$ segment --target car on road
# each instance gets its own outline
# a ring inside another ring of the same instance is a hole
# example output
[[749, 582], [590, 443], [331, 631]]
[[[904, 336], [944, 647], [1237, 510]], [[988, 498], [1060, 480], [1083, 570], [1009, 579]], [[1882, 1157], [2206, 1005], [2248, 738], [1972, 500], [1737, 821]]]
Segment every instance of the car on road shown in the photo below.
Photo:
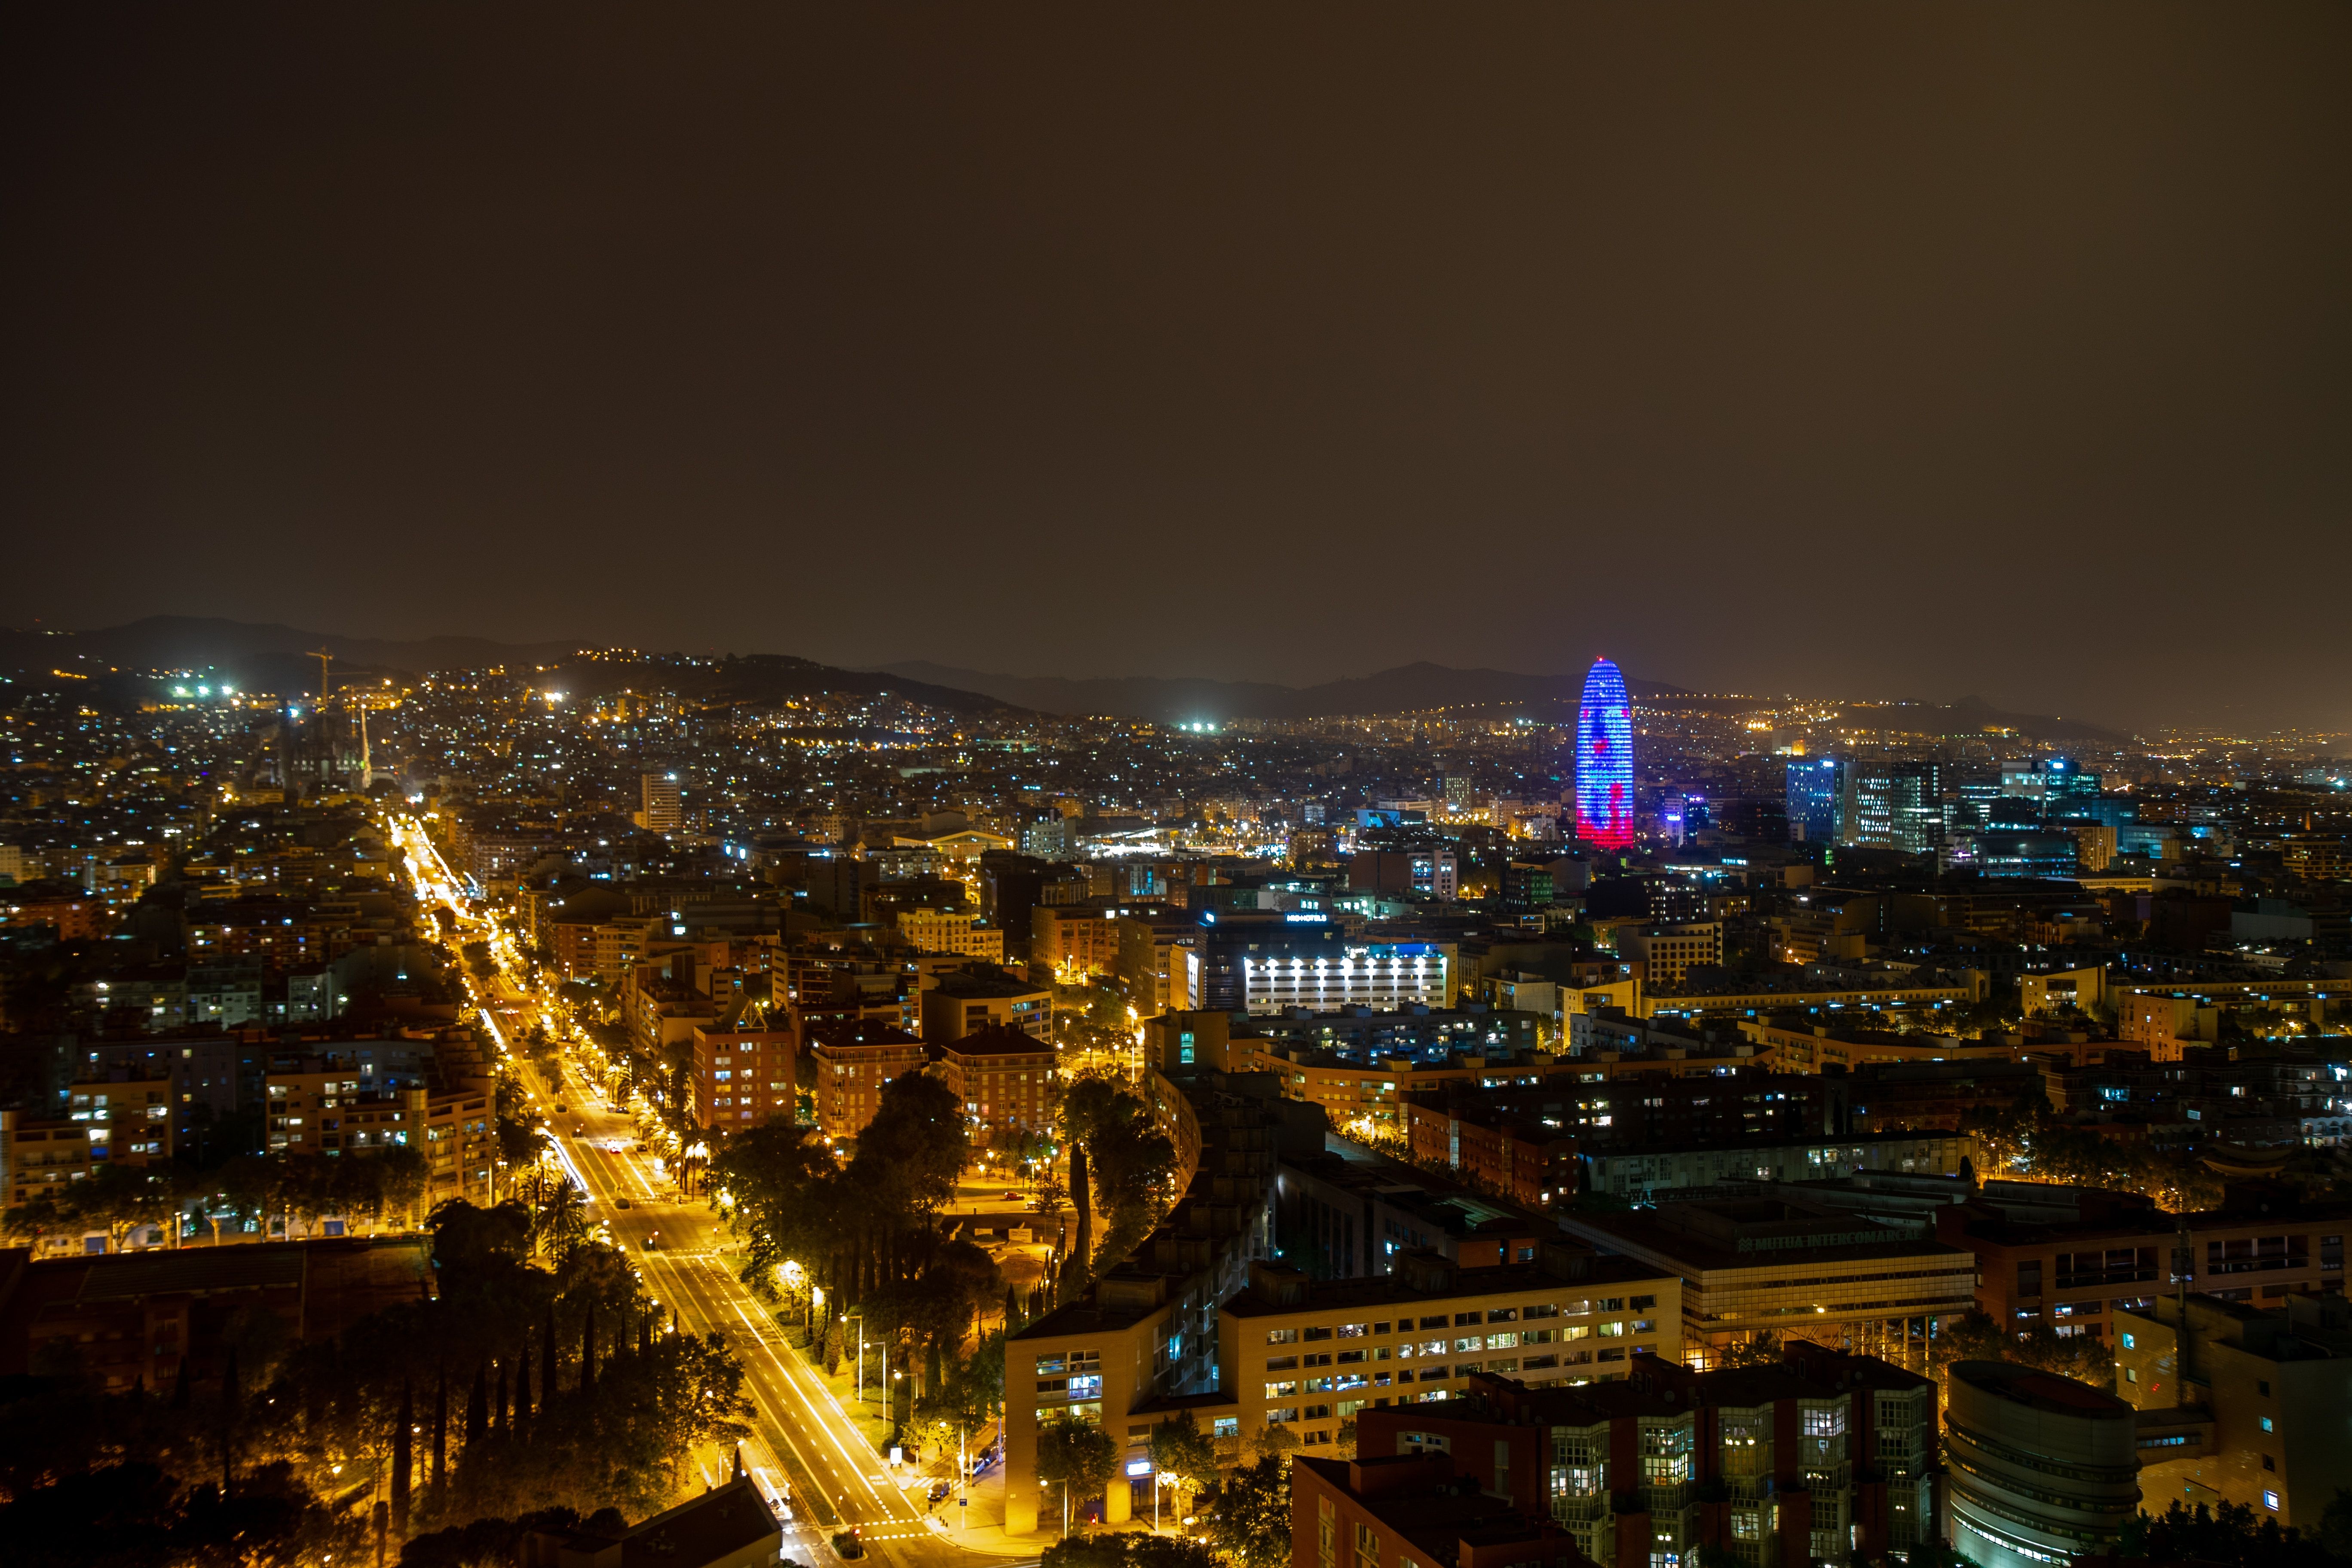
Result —
[[657, 1228], [647, 1236], [643, 1244], [643, 1250], [656, 1250], [659, 1248], [658, 1233]]
[[626, 1195], [619, 1195], [614, 1198], [614, 1202], [616, 1208], [623, 1209], [629, 1209], [634, 1207], [633, 1200]]
[[1003, 1193], [1002, 1197], [1003, 1201], [1013, 1202], [1020, 1201], [1020, 1195], [1016, 1191], [1007, 1190]]
[[865, 1549], [857, 1529], [854, 1528], [835, 1532], [832, 1538], [832, 1543], [836, 1554], [843, 1559], [854, 1559], [865, 1556]]

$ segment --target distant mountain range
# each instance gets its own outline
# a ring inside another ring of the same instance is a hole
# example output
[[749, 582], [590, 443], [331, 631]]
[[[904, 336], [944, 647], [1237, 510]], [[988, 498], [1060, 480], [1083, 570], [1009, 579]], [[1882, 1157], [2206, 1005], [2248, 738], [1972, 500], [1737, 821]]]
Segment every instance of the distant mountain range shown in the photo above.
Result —
[[[0, 673], [21, 684], [58, 686], [84, 679], [127, 696], [151, 672], [176, 671], [247, 690], [287, 694], [316, 692], [321, 673], [312, 652], [323, 649], [332, 655], [331, 680], [339, 687], [354, 679], [416, 677], [435, 671], [493, 668], [544, 674], [538, 685], [590, 695], [646, 683], [641, 665], [580, 658], [583, 640], [517, 644], [466, 636], [405, 640], [353, 637], [275, 624], [252, 624], [215, 617], [154, 616], [112, 627], [63, 634], [0, 628]], [[783, 655], [756, 655], [663, 670], [663, 682], [703, 700], [761, 702], [823, 692], [872, 694], [887, 691], [951, 711], [986, 711], [1002, 707], [1001, 700], [961, 689], [948, 689], [878, 672], [847, 670]]]
[[[1266, 683], [1158, 678], [1085, 679], [1006, 676], [914, 660], [880, 667], [887, 674], [985, 693], [1004, 702], [1049, 713], [1128, 717], [1168, 723], [1222, 722], [1236, 719], [1286, 720], [1425, 710], [1453, 707], [1516, 708], [1546, 714], [1580, 700], [1583, 676], [1538, 676], [1483, 668], [1462, 669], [1424, 661], [1302, 689]], [[1678, 689], [1629, 677], [1628, 687], [1637, 700], [1689, 696]]]
[[[1265, 683], [1156, 678], [1094, 679], [1010, 676], [919, 661], [881, 666], [887, 674], [986, 694], [1008, 704], [1050, 713], [1127, 717], [1173, 724], [1240, 719], [1296, 720], [1466, 708], [1551, 720], [1572, 719], [1581, 696], [1583, 671], [1545, 677], [1484, 668], [1463, 669], [1423, 661], [1302, 689]], [[1950, 704], [1848, 705], [1841, 710], [1851, 727], [1958, 734], [2003, 727], [2037, 740], [2119, 740], [2116, 733], [2082, 721], [2000, 710], [1973, 695]], [[1751, 710], [1767, 702], [1763, 698], [1715, 696], [1629, 676], [1628, 689], [1636, 700], [1651, 705], [1730, 712]]]
[[338, 671], [396, 674], [549, 662], [569, 656], [581, 645], [575, 642], [518, 645], [469, 637], [447, 637], [405, 641], [352, 637], [272, 624], [250, 624], [215, 617], [161, 616], [96, 630], [52, 633], [0, 628], [0, 664], [20, 680], [59, 669], [93, 677], [110, 668], [124, 671], [182, 670], [205, 673], [249, 689], [287, 693], [316, 689], [320, 669], [310, 653], [322, 648], [331, 654]]
[[[1549, 720], [1573, 717], [1583, 673], [1545, 676], [1420, 662], [1310, 687], [1192, 679], [1021, 677], [912, 660], [854, 671], [783, 655], [754, 655], [664, 669], [663, 679], [703, 698], [756, 702], [823, 691], [895, 694], [950, 711], [979, 712], [1007, 706], [1051, 714], [1114, 716], [1172, 724], [1245, 719], [1291, 720], [1471, 708]], [[516, 644], [467, 636], [404, 640], [368, 638], [215, 617], [152, 616], [110, 628], [57, 633], [0, 628], [0, 673], [18, 684], [60, 686], [80, 678], [117, 685], [135, 673], [183, 670], [257, 691], [314, 692], [320, 677], [313, 649], [333, 655], [335, 680], [501, 667], [519, 671], [540, 670], [584, 696], [643, 679], [642, 666], [580, 659], [581, 640]], [[1843, 721], [1852, 726], [1962, 734], [1999, 726], [2038, 740], [2116, 741], [2113, 732], [2082, 721], [2000, 710], [1973, 695], [1950, 704], [1852, 705]], [[1631, 694], [1648, 704], [1733, 710], [1753, 706], [1758, 700], [1704, 695], [1629, 676]]]

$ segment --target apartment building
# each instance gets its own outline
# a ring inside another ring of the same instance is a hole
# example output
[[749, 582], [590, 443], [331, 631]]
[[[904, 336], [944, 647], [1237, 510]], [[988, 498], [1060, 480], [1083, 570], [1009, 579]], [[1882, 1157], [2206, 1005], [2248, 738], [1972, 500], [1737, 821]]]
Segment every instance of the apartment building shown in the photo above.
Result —
[[1799, 1342], [1775, 1363], [1700, 1373], [1657, 1358], [1640, 1362], [1625, 1380], [1561, 1387], [1483, 1374], [1472, 1379], [1464, 1397], [1433, 1406], [1377, 1408], [1358, 1418], [1359, 1460], [1444, 1454], [1486, 1493], [1567, 1531], [1580, 1556], [1599, 1564], [1638, 1565], [1711, 1560], [1753, 1568], [1805, 1568], [1822, 1561], [1901, 1559], [1937, 1538], [1935, 1476], [1939, 1452], [1935, 1384], [1927, 1378], [1880, 1360]]
[[1418, 1451], [1348, 1461], [1300, 1456], [1292, 1468], [1293, 1568], [1418, 1568], [1425, 1564], [1451, 1564], [1453, 1568], [1553, 1568], [1577, 1560], [1573, 1543], [1563, 1530], [1540, 1512], [1530, 1514], [1508, 1500], [1484, 1490], [1491, 1479], [1470, 1456]]
[[1251, 1262], [1273, 1251], [1271, 1197], [1283, 1161], [1321, 1150], [1323, 1118], [1271, 1094], [1271, 1085], [1245, 1077], [1182, 1087], [1154, 1072], [1142, 1084], [1154, 1122], [1176, 1145], [1184, 1197], [1144, 1244], [1091, 1284], [1084, 1296], [1024, 1328], [1008, 1342], [1005, 1391], [1005, 1497], [1007, 1529], [1024, 1534], [1062, 1506], [1058, 1493], [1035, 1479], [1039, 1429], [1065, 1416], [1095, 1424], [1124, 1441], [1119, 1472], [1104, 1494], [1105, 1519], [1115, 1525], [1152, 1506], [1148, 1444], [1160, 1412], [1190, 1406], [1225, 1448], [1237, 1448], [1239, 1426], [1219, 1389], [1231, 1382], [1219, 1362], [1221, 1306], [1246, 1289]]
[[2271, 1309], [2192, 1293], [2184, 1300], [2170, 1292], [2116, 1315], [2117, 1393], [2137, 1409], [2137, 1445], [2143, 1507], [2155, 1513], [2175, 1500], [2191, 1508], [2231, 1503], [2311, 1536], [2352, 1468], [2352, 1304], [2340, 1295], [2296, 1290]]
[[954, 953], [1001, 966], [1005, 959], [1004, 931], [989, 924], [976, 913], [955, 910], [907, 909], [897, 911], [897, 930], [918, 952]]
[[815, 1063], [817, 1117], [820, 1127], [828, 1139], [856, 1138], [875, 1114], [883, 1085], [903, 1073], [922, 1070], [929, 1058], [923, 1043], [898, 1028], [863, 1020], [826, 1021], [808, 1023], [808, 1052]]
[[85, 1179], [92, 1168], [92, 1149], [89, 1123], [60, 1116], [45, 1116], [18, 1109], [0, 1109], [0, 1172], [5, 1172], [6, 1206], [16, 1207], [62, 1195], [71, 1184]]
[[1109, 975], [1116, 970], [1119, 955], [1120, 937], [1117, 914], [1099, 907], [1040, 905], [1031, 911], [1028, 960], [1032, 973], [1075, 979]]
[[1654, 987], [1677, 984], [1694, 966], [1720, 966], [1723, 955], [1722, 926], [1715, 921], [1643, 926], [1617, 931], [1614, 950], [1624, 959], [1644, 964], [1644, 976]]
[[792, 1030], [724, 1028], [698, 1026], [692, 1028], [688, 1079], [691, 1114], [698, 1126], [722, 1134], [772, 1121], [792, 1122], [796, 1120], [796, 1036]]
[[1720, 1363], [1726, 1351], [1767, 1333], [1876, 1356], [1905, 1366], [1925, 1367], [1931, 1335], [1975, 1306], [1976, 1256], [1965, 1248], [1935, 1240], [1926, 1222], [1886, 1223], [1799, 1199], [1729, 1198], [1664, 1205], [1622, 1215], [1564, 1212], [1558, 1223], [1571, 1237], [1680, 1279], [1685, 1358], [1702, 1369]]
[[456, 1196], [481, 1204], [494, 1200], [497, 1161], [493, 1072], [480, 1047], [461, 1030], [429, 1041], [341, 1041], [318, 1055], [273, 1058], [265, 1077], [267, 1145], [272, 1153], [328, 1156], [362, 1155], [391, 1146], [417, 1147], [427, 1160], [427, 1202]]
[[1051, 1044], [1052, 993], [1047, 986], [1034, 985], [1001, 970], [971, 969], [941, 975], [937, 984], [919, 994], [923, 1039], [934, 1045], [943, 1045], [985, 1028], [1010, 1028]]
[[[1244, 1038], [1231, 1043], [1236, 1070], [1276, 1074], [1286, 1097], [1324, 1107], [1334, 1127], [1361, 1137], [1401, 1138], [1407, 1134], [1406, 1103], [1412, 1096], [1438, 1092], [1449, 1085], [1471, 1087], [1488, 1076], [1513, 1076], [1507, 1068], [1489, 1075], [1484, 1058], [1455, 1058], [1441, 1065], [1420, 1063], [1402, 1057], [1354, 1062], [1326, 1049], [1279, 1046]], [[1540, 1070], [1528, 1065], [1517, 1070], [1529, 1076]]]
[[1550, 1242], [1534, 1262], [1469, 1269], [1433, 1252], [1400, 1253], [1390, 1274], [1316, 1282], [1286, 1265], [1253, 1264], [1249, 1289], [1223, 1306], [1218, 1318], [1220, 1384], [1234, 1405], [1216, 1413], [1244, 1438], [1276, 1424], [1290, 1428], [1307, 1453], [1335, 1443], [1339, 1425], [1365, 1409], [1457, 1399], [1476, 1374], [1505, 1375], [1537, 1384], [1602, 1381], [1623, 1377], [1639, 1357], [1681, 1354], [1681, 1281], [1640, 1264]]
[[990, 1028], [967, 1035], [939, 1047], [937, 1071], [957, 1094], [974, 1126], [991, 1131], [1042, 1131], [1051, 1127], [1058, 1097], [1056, 1056], [1051, 1046], [1018, 1030]]

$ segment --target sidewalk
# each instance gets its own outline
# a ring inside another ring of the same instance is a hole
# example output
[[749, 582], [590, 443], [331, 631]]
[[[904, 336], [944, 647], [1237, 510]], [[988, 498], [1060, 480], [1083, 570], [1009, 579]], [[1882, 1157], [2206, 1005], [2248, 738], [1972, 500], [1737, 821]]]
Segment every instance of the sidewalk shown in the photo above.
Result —
[[862, 1403], [856, 1398], [857, 1360], [854, 1338], [843, 1358], [838, 1374], [828, 1376], [822, 1361], [809, 1344], [808, 1331], [796, 1322], [779, 1322], [788, 1346], [821, 1383], [877, 1457], [886, 1457], [893, 1427], [880, 1390], [880, 1353], [873, 1343], [867, 1343], [865, 1397]]
[[[961, 1547], [978, 1554], [1032, 1562], [1061, 1539], [1058, 1527], [1023, 1536], [1009, 1535], [1004, 1529], [1004, 1467], [1001, 1464], [968, 1487], [968, 1508], [957, 1509], [954, 1498], [943, 1501], [932, 1513], [946, 1524], [939, 1538], [944, 1542]], [[961, 1522], [946, 1516], [962, 1514]]]

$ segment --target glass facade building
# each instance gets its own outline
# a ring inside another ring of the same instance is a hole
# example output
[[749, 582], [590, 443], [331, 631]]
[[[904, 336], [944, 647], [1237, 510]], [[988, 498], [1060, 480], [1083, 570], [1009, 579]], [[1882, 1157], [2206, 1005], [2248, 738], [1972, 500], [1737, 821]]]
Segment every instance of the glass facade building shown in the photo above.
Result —
[[1591, 666], [1582, 689], [1575, 755], [1575, 790], [1578, 838], [1600, 848], [1626, 848], [1633, 840], [1633, 749], [1630, 699], [1619, 667], [1603, 658]]

